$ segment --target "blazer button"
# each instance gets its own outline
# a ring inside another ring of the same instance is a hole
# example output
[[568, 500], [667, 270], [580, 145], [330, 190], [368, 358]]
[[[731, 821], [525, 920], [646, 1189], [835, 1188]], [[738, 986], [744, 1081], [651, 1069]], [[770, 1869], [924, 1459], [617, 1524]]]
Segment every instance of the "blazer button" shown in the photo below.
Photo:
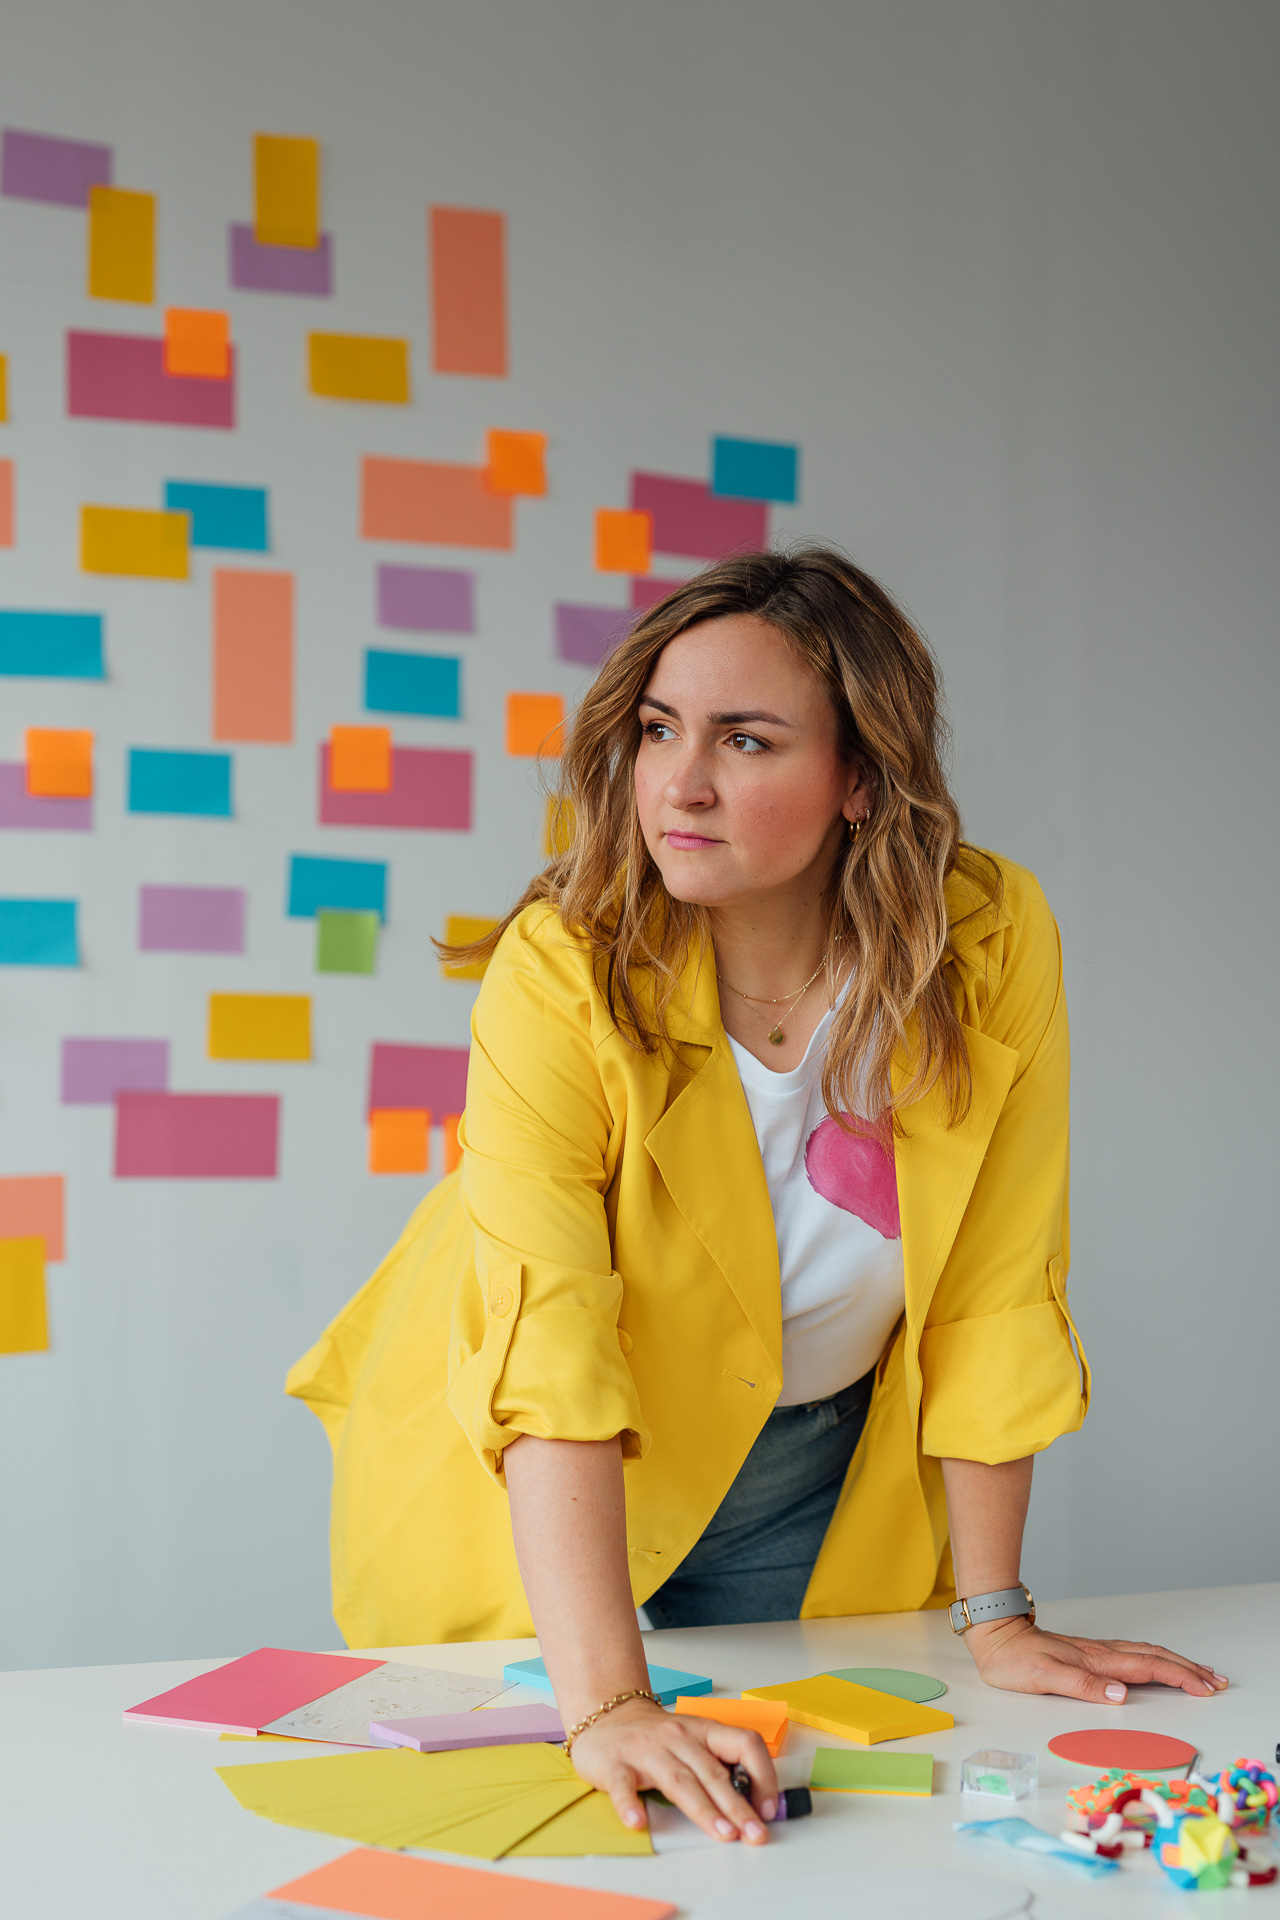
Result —
[[490, 1310], [496, 1317], [504, 1317], [509, 1311], [512, 1304], [512, 1295], [509, 1289], [504, 1286], [498, 1286], [491, 1290], [489, 1300]]

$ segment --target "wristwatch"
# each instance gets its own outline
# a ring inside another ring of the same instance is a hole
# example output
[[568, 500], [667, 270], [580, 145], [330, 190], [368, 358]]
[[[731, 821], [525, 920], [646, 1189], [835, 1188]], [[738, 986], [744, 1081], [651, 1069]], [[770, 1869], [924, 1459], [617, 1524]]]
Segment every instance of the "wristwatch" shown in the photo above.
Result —
[[1025, 1616], [1034, 1624], [1036, 1609], [1033, 1597], [1024, 1584], [968, 1598], [958, 1598], [948, 1609], [950, 1624], [953, 1632], [961, 1636], [973, 1626], [1006, 1617]]

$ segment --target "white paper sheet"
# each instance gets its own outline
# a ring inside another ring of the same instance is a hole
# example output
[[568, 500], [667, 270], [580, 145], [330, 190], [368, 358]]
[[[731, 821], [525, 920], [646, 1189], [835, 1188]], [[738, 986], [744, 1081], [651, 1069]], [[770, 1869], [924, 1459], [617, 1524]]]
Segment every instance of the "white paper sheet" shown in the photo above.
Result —
[[377, 1747], [369, 1735], [369, 1722], [374, 1719], [464, 1711], [478, 1707], [508, 1690], [501, 1678], [478, 1676], [388, 1662], [275, 1721], [259, 1731], [357, 1747]]

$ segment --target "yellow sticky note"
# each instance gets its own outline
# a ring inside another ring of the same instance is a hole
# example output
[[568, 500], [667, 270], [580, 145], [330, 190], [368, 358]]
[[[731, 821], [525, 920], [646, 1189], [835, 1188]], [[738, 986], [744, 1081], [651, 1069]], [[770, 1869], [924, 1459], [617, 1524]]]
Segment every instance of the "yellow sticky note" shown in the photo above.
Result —
[[0, 354], [0, 422], [6, 422], [8, 418], [8, 362], [7, 355]]
[[258, 134], [254, 142], [255, 178], [255, 237], [258, 243], [313, 249], [319, 244], [320, 230], [319, 144], [315, 139]]
[[309, 337], [309, 383], [312, 393], [325, 397], [391, 403], [409, 402], [409, 342], [402, 339], [369, 336], [313, 333]]
[[209, 996], [208, 1051], [210, 1059], [309, 1060], [311, 1056], [311, 996], [293, 995], [214, 993]]
[[[482, 939], [499, 924], [498, 919], [458, 915], [446, 916], [443, 939], [446, 945], [467, 945]], [[453, 965], [446, 962], [441, 962], [441, 971], [445, 978], [476, 980], [483, 978], [488, 962], [481, 960], [462, 964]]]
[[552, 795], [547, 798], [544, 819], [543, 851], [549, 857], [556, 857], [568, 851], [573, 839], [575, 824], [575, 812], [572, 801], [566, 797]]
[[93, 794], [93, 753], [94, 735], [91, 730], [30, 728], [26, 730], [26, 789], [32, 796], [83, 798]]
[[90, 188], [88, 227], [88, 292], [91, 297], [148, 303], [154, 300], [155, 195], [99, 185]]
[[934, 1708], [910, 1702], [826, 1674], [803, 1680], [769, 1687], [744, 1690], [743, 1699], [784, 1701], [791, 1721], [864, 1745], [941, 1731], [955, 1726], [953, 1716]]
[[654, 1849], [647, 1829], [631, 1830], [624, 1826], [606, 1792], [594, 1791], [548, 1821], [508, 1851], [505, 1857], [626, 1856], [651, 1855]]
[[41, 1237], [0, 1238], [0, 1354], [48, 1350], [48, 1337], [45, 1280], [45, 1243]]
[[130, 576], [184, 579], [188, 576], [188, 548], [189, 516], [185, 513], [86, 505], [81, 508], [81, 567], [85, 572]]

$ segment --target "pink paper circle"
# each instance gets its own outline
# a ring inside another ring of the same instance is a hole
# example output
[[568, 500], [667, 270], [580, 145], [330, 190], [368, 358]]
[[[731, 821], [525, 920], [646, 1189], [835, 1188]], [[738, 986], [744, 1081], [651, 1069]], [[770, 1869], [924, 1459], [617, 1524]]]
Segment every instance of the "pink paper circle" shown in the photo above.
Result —
[[1196, 1758], [1197, 1748], [1176, 1737], [1136, 1729], [1116, 1727], [1080, 1730], [1058, 1735], [1048, 1742], [1049, 1750], [1059, 1757], [1074, 1763], [1100, 1769], [1141, 1770], [1166, 1770], [1188, 1765]]
[[[887, 1239], [899, 1239], [901, 1231], [895, 1165], [892, 1155], [875, 1139], [864, 1133], [847, 1133], [830, 1114], [810, 1135], [805, 1152], [806, 1173], [813, 1189], [832, 1204], [859, 1217]], [[870, 1124], [844, 1114], [844, 1120], [865, 1128]]]

